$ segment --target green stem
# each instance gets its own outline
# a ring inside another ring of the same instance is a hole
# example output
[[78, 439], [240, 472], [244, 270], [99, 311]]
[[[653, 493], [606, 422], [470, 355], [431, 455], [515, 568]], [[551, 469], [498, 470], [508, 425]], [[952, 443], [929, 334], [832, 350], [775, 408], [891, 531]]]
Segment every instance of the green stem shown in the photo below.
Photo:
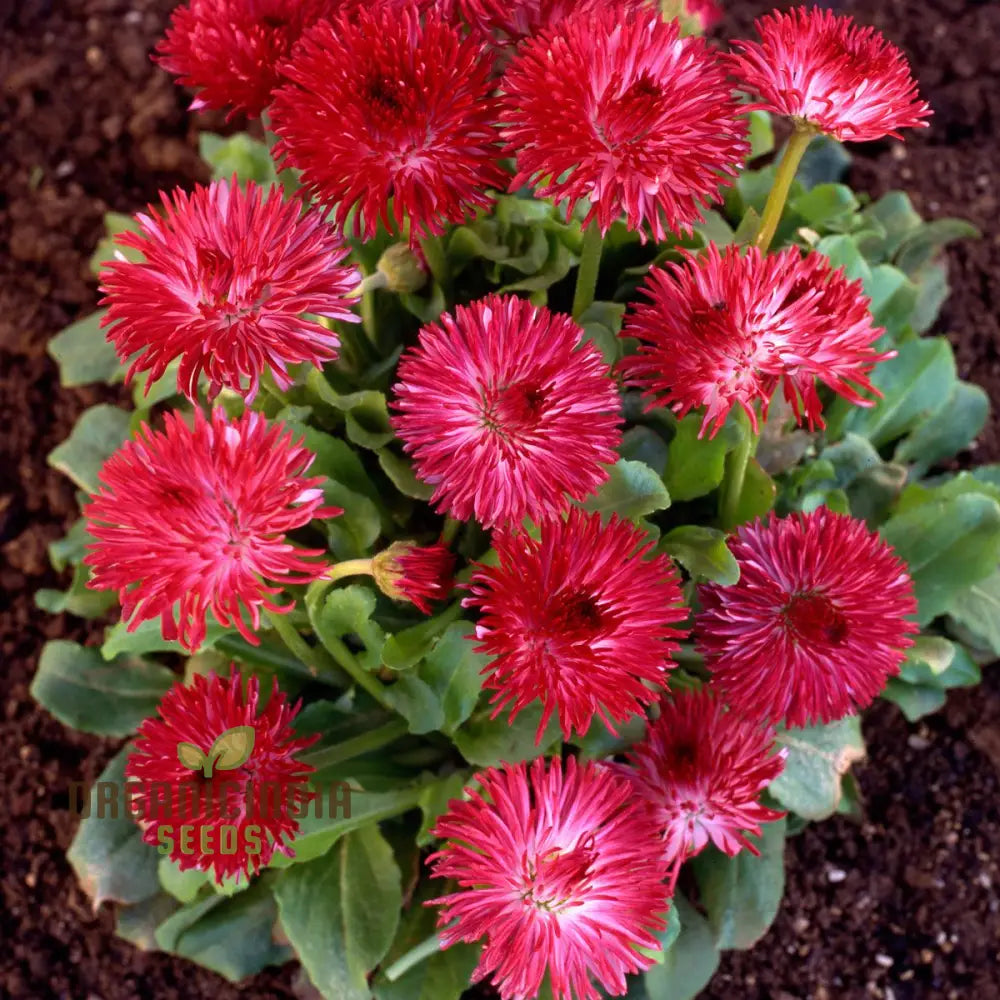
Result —
[[442, 531], [441, 538], [444, 543], [450, 545], [454, 540], [463, 523], [450, 516], [446, 518]]
[[789, 140], [776, 172], [775, 180], [765, 206], [755, 244], [765, 254], [770, 246], [783, 213], [790, 189], [804, 154], [815, 133], [810, 127], [796, 127]]
[[335, 581], [345, 577], [359, 575], [372, 575], [373, 569], [373, 560], [369, 558], [357, 558], [334, 564], [326, 573], [326, 580]]
[[447, 293], [450, 287], [450, 273], [442, 237], [430, 235], [420, 240], [420, 245], [429, 270], [433, 278], [442, 289]]
[[302, 661], [311, 674], [343, 684], [348, 679], [344, 676], [346, 672], [328, 653], [322, 646], [311, 647], [282, 614], [272, 613], [267, 616], [272, 627], [295, 657]]
[[305, 755], [302, 760], [318, 770], [371, 752], [391, 743], [408, 732], [409, 727], [405, 720], [396, 719], [365, 733], [314, 753]]
[[406, 953], [384, 971], [384, 976], [390, 982], [395, 982], [411, 969], [432, 956], [442, 948], [442, 944], [439, 934], [435, 933]]
[[593, 302], [595, 297], [603, 245], [603, 240], [598, 223], [594, 219], [584, 233], [583, 242], [572, 308], [573, 319], [578, 320]]
[[747, 467], [756, 450], [760, 435], [752, 430], [747, 413], [739, 406], [735, 411], [742, 433], [738, 447], [726, 456], [725, 473], [719, 500], [719, 516], [722, 528], [728, 530], [737, 526], [739, 505], [745, 483]]

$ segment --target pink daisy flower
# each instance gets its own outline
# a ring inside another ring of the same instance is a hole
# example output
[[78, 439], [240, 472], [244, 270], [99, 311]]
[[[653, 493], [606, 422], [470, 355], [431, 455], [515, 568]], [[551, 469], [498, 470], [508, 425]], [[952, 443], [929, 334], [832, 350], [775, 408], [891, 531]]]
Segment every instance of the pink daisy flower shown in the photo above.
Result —
[[398, 7], [382, 4], [318, 25], [306, 33], [285, 71], [290, 83], [278, 91], [271, 111], [273, 127], [281, 139], [276, 148], [287, 164], [301, 170], [306, 187], [331, 211], [338, 227], [368, 240], [374, 236], [379, 222], [392, 231], [400, 231], [408, 220], [413, 238], [442, 233], [447, 223], [462, 221], [469, 213], [492, 204], [489, 188], [506, 185], [507, 176], [499, 167], [490, 63], [481, 40], [465, 38], [434, 9], [422, 16], [413, 4]]
[[657, 698], [655, 687], [664, 683], [678, 639], [687, 633], [673, 626], [687, 618], [676, 570], [665, 555], [651, 555], [654, 545], [640, 529], [613, 517], [604, 525], [599, 515], [573, 508], [566, 518], [543, 520], [538, 540], [519, 532], [497, 532], [494, 537], [497, 566], [477, 565], [464, 604], [482, 611], [476, 630], [479, 651], [494, 658], [488, 669], [487, 688], [493, 690], [494, 717], [511, 707], [511, 718], [537, 699], [545, 706], [538, 732], [539, 742], [553, 711], [558, 715], [564, 738], [586, 733], [596, 714], [611, 731]]
[[346, 5], [342, 0], [192, 0], [175, 11], [165, 37], [157, 47], [159, 64], [177, 77], [180, 84], [194, 88], [198, 91], [191, 110], [231, 108], [256, 118], [267, 108], [273, 91], [282, 80], [279, 67], [306, 28]]
[[[298, 829], [297, 817], [312, 797], [307, 778], [315, 769], [296, 760], [294, 756], [318, 738], [294, 739], [292, 722], [300, 707], [288, 705], [275, 680], [265, 708], [259, 708], [259, 679], [250, 676], [244, 693], [241, 675], [235, 667], [229, 679], [195, 674], [189, 686], [178, 682], [166, 693], [159, 707], [159, 717], [143, 721], [126, 767], [131, 806], [142, 829], [144, 842], [164, 848], [180, 869], [210, 871], [218, 883], [231, 876], [238, 881], [268, 864], [276, 851], [293, 857], [290, 845]], [[235, 760], [214, 759], [217, 739], [239, 727], [240, 746], [250, 753], [239, 766], [231, 766], [242, 754], [231, 748]], [[198, 768], [199, 755], [205, 764]]]
[[438, 821], [434, 834], [449, 841], [429, 860], [435, 877], [457, 879], [459, 890], [432, 902], [442, 906], [439, 921], [443, 946], [486, 939], [473, 982], [490, 975], [503, 1000], [530, 1000], [536, 996], [548, 971], [555, 1000], [599, 1000], [592, 976], [613, 996], [626, 993], [625, 975], [649, 968], [655, 960], [635, 948], [661, 949], [654, 933], [663, 927], [662, 917], [669, 904], [661, 839], [647, 807], [636, 799], [630, 783], [599, 763], [580, 766], [571, 757], [564, 767], [558, 760], [491, 769], [475, 776], [481, 790], [469, 790], [471, 800], [450, 802], [450, 811]]
[[685, 232], [702, 216], [703, 204], [715, 200], [722, 186], [731, 182], [747, 153], [745, 110], [735, 102], [723, 66], [702, 38], [679, 38], [678, 22], [664, 22], [658, 12], [623, 13], [612, 5], [600, 5], [600, 10], [575, 14], [520, 45], [503, 79], [502, 134], [519, 169], [511, 188], [537, 184], [537, 195], [566, 203], [569, 214], [583, 198], [591, 202], [585, 223], [595, 220], [603, 235], [624, 214], [630, 229], [643, 233], [646, 224], [657, 241], [665, 239], [668, 231]]
[[760, 793], [782, 773], [786, 751], [775, 752], [773, 732], [728, 710], [708, 686], [697, 691], [674, 694], [661, 703], [659, 718], [649, 726], [645, 739], [629, 753], [629, 773], [638, 794], [650, 804], [663, 834], [666, 856], [674, 867], [700, 851], [710, 842], [732, 857], [745, 848], [755, 855], [760, 853], [746, 834], [761, 835], [761, 825], [781, 818], [784, 814], [761, 805]]
[[101, 275], [109, 338], [123, 363], [133, 357], [126, 379], [148, 371], [147, 387], [163, 375], [170, 363], [179, 358], [178, 389], [194, 402], [202, 372], [209, 378], [211, 398], [225, 387], [253, 400], [263, 372], [270, 371], [282, 390], [292, 384], [287, 366], [303, 362], [319, 365], [336, 357], [339, 343], [336, 333], [305, 314], [358, 323], [347, 295], [361, 280], [357, 269], [340, 264], [349, 252], [317, 211], [304, 211], [300, 200], [285, 201], [277, 187], [265, 191], [251, 182], [244, 193], [237, 184], [218, 181], [189, 193], [179, 190], [163, 198], [162, 213], [150, 206], [148, 214], [139, 214], [140, 231], [119, 235], [118, 244], [142, 252], [145, 261], [116, 260], [106, 265]]
[[253, 630], [260, 627], [260, 609], [283, 614], [295, 605], [278, 605], [273, 598], [285, 584], [309, 583], [325, 574], [324, 551], [297, 549], [284, 536], [314, 519], [343, 513], [338, 508], [323, 508], [322, 479], [304, 475], [314, 457], [279, 424], [269, 427], [261, 414], [249, 411], [232, 422], [219, 407], [207, 419], [196, 409], [193, 429], [176, 413], [167, 413], [162, 433], [145, 426], [106, 461], [100, 473], [101, 487], [84, 511], [94, 540], [84, 561], [92, 570], [91, 588], [117, 590], [130, 632], [144, 621], [160, 617], [164, 639], [179, 641], [187, 650], [197, 650], [205, 638], [208, 611], [225, 627], [234, 627], [252, 644], [259, 642], [242, 617], [248, 612]]
[[909, 618], [918, 609], [906, 567], [889, 546], [859, 520], [821, 508], [813, 512], [741, 526], [729, 546], [740, 567], [740, 581], [733, 586], [703, 585], [698, 590], [703, 609], [696, 621], [697, 646], [731, 707], [747, 716], [798, 727], [814, 722], [832, 722], [868, 705], [898, 670], [917, 628]]
[[721, 253], [713, 243], [702, 256], [689, 255], [684, 262], [651, 269], [642, 291], [649, 300], [633, 307], [621, 334], [641, 341], [638, 353], [622, 360], [621, 369], [628, 383], [642, 388], [648, 407], [668, 406], [681, 416], [698, 407], [706, 409], [701, 432], [714, 436], [735, 404], [743, 407], [756, 431], [758, 403], [765, 419], [770, 401], [780, 382], [798, 422], [823, 427], [822, 406], [815, 386], [818, 380], [856, 405], [871, 406], [861, 391], [879, 395], [867, 377], [874, 365], [895, 352], [879, 353], [872, 346], [883, 331], [874, 325], [860, 282], [847, 280], [842, 270], [833, 271], [827, 258], [814, 252], [803, 257], [795, 247], [765, 257], [758, 248], [728, 247]]
[[568, 507], [567, 495], [579, 501], [607, 480], [607, 464], [615, 462], [621, 424], [619, 395], [599, 350], [582, 340], [582, 331], [570, 318], [513, 296], [491, 295], [466, 307], [461, 306], [420, 330], [418, 345], [404, 355], [399, 365], [393, 426], [413, 458], [417, 476], [435, 487], [433, 501], [452, 516], [465, 521], [474, 516], [486, 527], [553, 513]]
[[851, 18], [818, 8], [801, 7], [787, 12], [773, 12], [755, 21], [762, 42], [734, 41], [735, 54], [730, 57], [732, 71], [746, 88], [764, 98], [761, 106], [773, 113], [789, 116], [841, 140], [870, 141], [889, 135], [898, 137], [901, 127], [926, 127], [930, 106], [918, 98], [917, 88], [904, 55], [874, 28], [858, 26]]
[[423, 614], [430, 614], [432, 603], [444, 600], [449, 596], [454, 585], [455, 556], [442, 541], [430, 546], [419, 546], [412, 542], [401, 541], [393, 543], [373, 558], [373, 575], [381, 591], [394, 599], [407, 601], [415, 605]]

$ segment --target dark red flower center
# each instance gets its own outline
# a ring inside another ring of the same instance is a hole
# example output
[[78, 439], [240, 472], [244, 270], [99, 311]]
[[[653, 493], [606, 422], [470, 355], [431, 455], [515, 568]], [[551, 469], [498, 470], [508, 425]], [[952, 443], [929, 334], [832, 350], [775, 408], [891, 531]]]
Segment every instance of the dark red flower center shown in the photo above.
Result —
[[530, 383], [518, 383], [484, 392], [482, 400], [482, 422], [484, 426], [502, 437], [515, 437], [524, 432], [534, 430], [542, 413], [546, 399], [546, 392], [540, 387]]
[[583, 591], [573, 591], [558, 597], [552, 615], [553, 624], [560, 632], [569, 633], [583, 632], [588, 633], [596, 632], [602, 626], [602, 618], [600, 610], [593, 596]]
[[242, 267], [218, 247], [202, 245], [196, 248], [197, 275], [199, 302], [199, 309], [204, 318], [230, 320], [239, 319], [255, 314], [262, 304], [267, 286], [263, 278], [247, 281]]
[[848, 631], [848, 621], [825, 595], [815, 592], [793, 595], [782, 611], [787, 628], [797, 637], [806, 642], [821, 643], [837, 646], [842, 644], [846, 639]]
[[646, 139], [650, 131], [661, 117], [663, 92], [662, 86], [645, 74], [621, 91], [612, 81], [598, 105], [594, 125], [598, 134], [611, 150], [639, 143]]

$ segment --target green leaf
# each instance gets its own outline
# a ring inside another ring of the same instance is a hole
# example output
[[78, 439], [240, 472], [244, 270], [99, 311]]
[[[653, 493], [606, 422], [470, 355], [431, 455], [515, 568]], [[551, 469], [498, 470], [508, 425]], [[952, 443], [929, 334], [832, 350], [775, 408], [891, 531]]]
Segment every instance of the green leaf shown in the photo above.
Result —
[[401, 876], [391, 848], [374, 825], [345, 836], [328, 855], [282, 873], [274, 888], [282, 926], [315, 987], [328, 1000], [371, 1000], [366, 975], [379, 964], [391, 945], [399, 922], [402, 899]]
[[990, 649], [1000, 657], [1000, 571], [998, 571], [957, 593], [948, 606], [947, 611], [951, 618], [974, 634], [981, 645]]
[[112, 384], [123, 380], [126, 369], [119, 362], [113, 345], [106, 340], [105, 333], [100, 324], [107, 310], [100, 310], [68, 326], [49, 341], [47, 348], [49, 354], [59, 366], [60, 384], [67, 388], [98, 382]]
[[[90, 790], [89, 813], [83, 818], [67, 853], [67, 858], [87, 896], [91, 899], [95, 910], [107, 899], [128, 904], [138, 903], [156, 894], [159, 888], [157, 870], [159, 857], [156, 848], [142, 841], [140, 829], [125, 808], [123, 788], [127, 758], [134, 749], [130, 744], [111, 760]], [[106, 799], [98, 799], [102, 787], [115, 790], [110, 807]]]
[[421, 481], [416, 477], [411, 463], [407, 458], [399, 456], [389, 448], [383, 448], [378, 451], [378, 458], [380, 466], [397, 489], [404, 495], [424, 502], [429, 501], [434, 492], [434, 487]]
[[878, 448], [902, 436], [940, 410], [948, 399], [957, 379], [953, 351], [945, 338], [911, 339], [900, 345], [896, 357], [880, 363], [873, 372], [872, 383], [884, 396], [871, 408], [854, 407], [839, 399], [831, 408], [831, 426], [834, 419], [832, 413], [848, 412], [842, 424], [843, 428], [868, 438]]
[[738, 582], [740, 574], [739, 565], [727, 547], [725, 533], [720, 530], [697, 525], [684, 525], [673, 529], [661, 539], [660, 547], [685, 567], [691, 575], [727, 586], [731, 586]]
[[117, 936], [144, 951], [158, 951], [155, 937], [156, 928], [179, 909], [176, 899], [166, 893], [161, 892], [135, 904], [117, 906], [115, 914], [115, 932]]
[[201, 889], [207, 885], [211, 878], [209, 874], [196, 868], [192, 868], [182, 871], [176, 862], [167, 855], [160, 858], [158, 869], [158, 876], [160, 884], [167, 893], [182, 904], [192, 903], [200, 893]]
[[891, 678], [888, 682], [882, 694], [885, 699], [898, 705], [908, 721], [914, 722], [941, 709], [946, 702], [947, 696], [945, 691], [937, 687], [928, 685], [912, 684]]
[[893, 257], [906, 236], [911, 232], [922, 225], [922, 219], [914, 209], [908, 195], [901, 191], [892, 191], [864, 210], [864, 216], [878, 225], [885, 233], [880, 247], [883, 261]]
[[67, 726], [86, 732], [109, 737], [122, 737], [132, 734], [145, 719], [156, 714], [160, 701], [176, 680], [172, 672], [163, 666], [133, 656], [121, 656], [109, 663], [104, 660], [98, 651], [69, 641], [54, 640], [44, 646], [30, 691], [33, 698]]
[[950, 242], [965, 238], [977, 238], [981, 236], [980, 231], [970, 223], [956, 218], [941, 218], [921, 225], [907, 234], [901, 242], [895, 256], [895, 264], [903, 271], [912, 276], [932, 261], [937, 252]]
[[621, 460], [609, 469], [609, 477], [596, 494], [584, 502], [585, 509], [592, 512], [599, 512], [603, 515], [617, 514], [620, 518], [635, 520], [670, 506], [670, 495], [659, 476], [643, 462]]
[[559, 736], [558, 723], [554, 716], [550, 719], [542, 738], [536, 745], [536, 735], [542, 716], [542, 708], [534, 703], [518, 714], [512, 721], [508, 721], [507, 713], [503, 713], [494, 719], [489, 719], [490, 709], [485, 709], [473, 715], [469, 721], [455, 732], [453, 740], [460, 753], [470, 764], [481, 767], [496, 766], [504, 762], [514, 764], [540, 756]]
[[468, 718], [474, 708], [482, 686], [481, 673], [489, 659], [474, 652], [475, 643], [466, 637], [470, 625], [465, 622], [451, 624], [433, 646], [417, 669], [403, 673], [396, 682], [386, 688], [389, 701], [409, 722], [411, 733], [420, 734], [436, 730], [450, 734]]
[[989, 413], [989, 397], [979, 386], [957, 381], [953, 386], [950, 395], [941, 408], [921, 424], [896, 447], [894, 462], [913, 463], [911, 478], [919, 478], [937, 463], [956, 454], [971, 443], [984, 427]]
[[714, 943], [715, 937], [708, 921], [678, 892], [673, 899], [673, 905], [680, 923], [680, 933], [660, 964], [655, 965], [644, 974], [643, 982], [648, 1000], [693, 1000], [710, 980], [719, 964], [719, 952]]
[[217, 973], [234, 983], [259, 972], [267, 966], [282, 964], [292, 958], [291, 949], [274, 941], [274, 930], [277, 917], [275, 902], [265, 882], [259, 879], [245, 891], [231, 897], [213, 895], [182, 907], [156, 929], [156, 941], [162, 949], [191, 960]]
[[448, 809], [451, 802], [462, 798], [464, 789], [471, 781], [470, 773], [464, 770], [455, 772], [438, 781], [427, 786], [419, 801], [419, 806], [424, 816], [416, 840], [417, 846], [423, 848], [434, 842], [434, 838], [431, 832], [437, 821]]
[[622, 459], [640, 462], [648, 466], [661, 477], [666, 470], [669, 450], [667, 444], [662, 437], [650, 428], [639, 425], [631, 428], [625, 432], [619, 452]]
[[[153, 652], [174, 652], [184, 654], [189, 653], [177, 641], [167, 640], [162, 637], [162, 630], [160, 618], [140, 622], [133, 631], [129, 631], [127, 622], [119, 622], [107, 630], [104, 643], [101, 648], [101, 654], [105, 660], [112, 660], [117, 656], [124, 654], [142, 655]], [[206, 623], [206, 637], [200, 648], [201, 651], [213, 648], [219, 640], [232, 632], [210, 618]]]
[[747, 949], [753, 946], [769, 929], [777, 913], [784, 887], [784, 849], [786, 822], [782, 819], [762, 825], [762, 838], [751, 837], [761, 854], [757, 857], [745, 849], [732, 858], [712, 847], [699, 854], [691, 863], [699, 885], [701, 902], [706, 909], [717, 947], [721, 949]]
[[35, 604], [52, 615], [67, 612], [83, 618], [97, 618], [106, 612], [117, 603], [117, 594], [113, 591], [101, 591], [90, 589], [87, 585], [91, 577], [89, 568], [79, 563], [74, 568], [72, 579], [69, 588], [65, 591], [43, 588], [35, 592]]
[[816, 186], [791, 201], [789, 207], [806, 221], [811, 228], [818, 230], [839, 228], [849, 220], [859, 208], [858, 200], [851, 189], [841, 184], [825, 183]]
[[366, 648], [356, 655], [359, 661], [369, 671], [377, 670], [381, 661], [381, 651], [386, 638], [383, 630], [372, 618], [377, 603], [374, 592], [368, 587], [358, 584], [339, 586], [329, 592], [324, 600], [314, 603], [307, 599], [310, 620], [321, 642], [328, 648], [337, 648], [336, 641], [350, 635], [357, 636]]
[[234, 174], [240, 183], [254, 181], [264, 186], [277, 182], [277, 174], [273, 160], [266, 145], [243, 132], [227, 137], [202, 131], [199, 135], [199, 154], [212, 167], [213, 179], [230, 181]]
[[726, 454], [739, 444], [740, 430], [738, 424], [727, 422], [714, 437], [698, 438], [703, 418], [698, 414], [689, 414], [678, 422], [676, 433], [669, 446], [668, 459], [664, 482], [671, 497], [677, 501], [688, 501], [707, 494], [719, 486], [723, 479]]
[[774, 151], [775, 141], [771, 118], [767, 111], [755, 110], [748, 114], [749, 136], [751, 147], [749, 159], [753, 160]]
[[839, 182], [850, 166], [851, 158], [841, 142], [827, 136], [821, 135], [814, 138], [808, 146], [796, 175], [798, 180], [807, 191], [819, 184]]
[[829, 259], [831, 267], [835, 269], [842, 268], [849, 279], [862, 281], [866, 288], [872, 279], [872, 272], [867, 262], [861, 253], [856, 242], [848, 235], [831, 235], [820, 240], [816, 247], [816, 252], [826, 255]]
[[66, 475], [82, 489], [91, 494], [96, 493], [99, 487], [98, 476], [102, 465], [130, 436], [130, 413], [108, 404], [100, 404], [84, 411], [68, 437], [49, 454], [47, 460], [50, 465]]
[[881, 527], [882, 536], [907, 563], [919, 604], [918, 623], [924, 625], [946, 611], [955, 599], [964, 589], [990, 576], [1000, 560], [1000, 507], [995, 500], [981, 494], [964, 493], [947, 499], [932, 500], [896, 514]]
[[784, 770], [767, 788], [783, 807], [806, 819], [817, 820], [826, 818], [835, 812], [841, 797], [841, 782], [851, 765], [864, 758], [865, 750], [858, 716], [849, 716], [834, 723], [778, 732], [778, 743], [787, 749]]
[[319, 369], [312, 369], [307, 377], [307, 387], [319, 400], [344, 414], [346, 435], [351, 442], [365, 448], [377, 451], [387, 445], [394, 437], [390, 424], [385, 395], [375, 390], [363, 390], [347, 394], [337, 393], [326, 380]]
[[777, 490], [774, 480], [765, 472], [756, 459], [752, 459], [748, 462], [742, 491], [734, 515], [734, 523], [740, 524], [752, 521], [767, 514], [774, 506]]
[[133, 248], [122, 246], [116, 241], [116, 237], [125, 233], [140, 231], [140, 223], [135, 216], [114, 212], [109, 212], [104, 215], [104, 226], [105, 234], [99, 242], [89, 261], [89, 268], [92, 274], [98, 277], [105, 264], [115, 260], [118, 253], [128, 261], [139, 262], [145, 260], [142, 252]]

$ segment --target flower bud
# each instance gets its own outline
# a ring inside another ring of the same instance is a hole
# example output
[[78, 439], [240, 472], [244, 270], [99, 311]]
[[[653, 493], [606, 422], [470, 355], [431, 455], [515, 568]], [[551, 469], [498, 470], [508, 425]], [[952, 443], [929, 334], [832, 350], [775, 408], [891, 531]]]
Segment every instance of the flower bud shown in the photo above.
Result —
[[418, 291], [427, 283], [427, 272], [416, 252], [403, 242], [391, 246], [382, 254], [377, 264], [377, 270], [385, 279], [385, 287], [392, 292], [401, 293], [412, 293]]
[[377, 585], [382, 592], [393, 599], [409, 601], [418, 607], [424, 614], [429, 614], [431, 602], [445, 599], [452, 589], [455, 558], [445, 544], [439, 542], [431, 546], [422, 547], [408, 541], [399, 541], [393, 543], [386, 549], [374, 556], [372, 563], [372, 573]]

